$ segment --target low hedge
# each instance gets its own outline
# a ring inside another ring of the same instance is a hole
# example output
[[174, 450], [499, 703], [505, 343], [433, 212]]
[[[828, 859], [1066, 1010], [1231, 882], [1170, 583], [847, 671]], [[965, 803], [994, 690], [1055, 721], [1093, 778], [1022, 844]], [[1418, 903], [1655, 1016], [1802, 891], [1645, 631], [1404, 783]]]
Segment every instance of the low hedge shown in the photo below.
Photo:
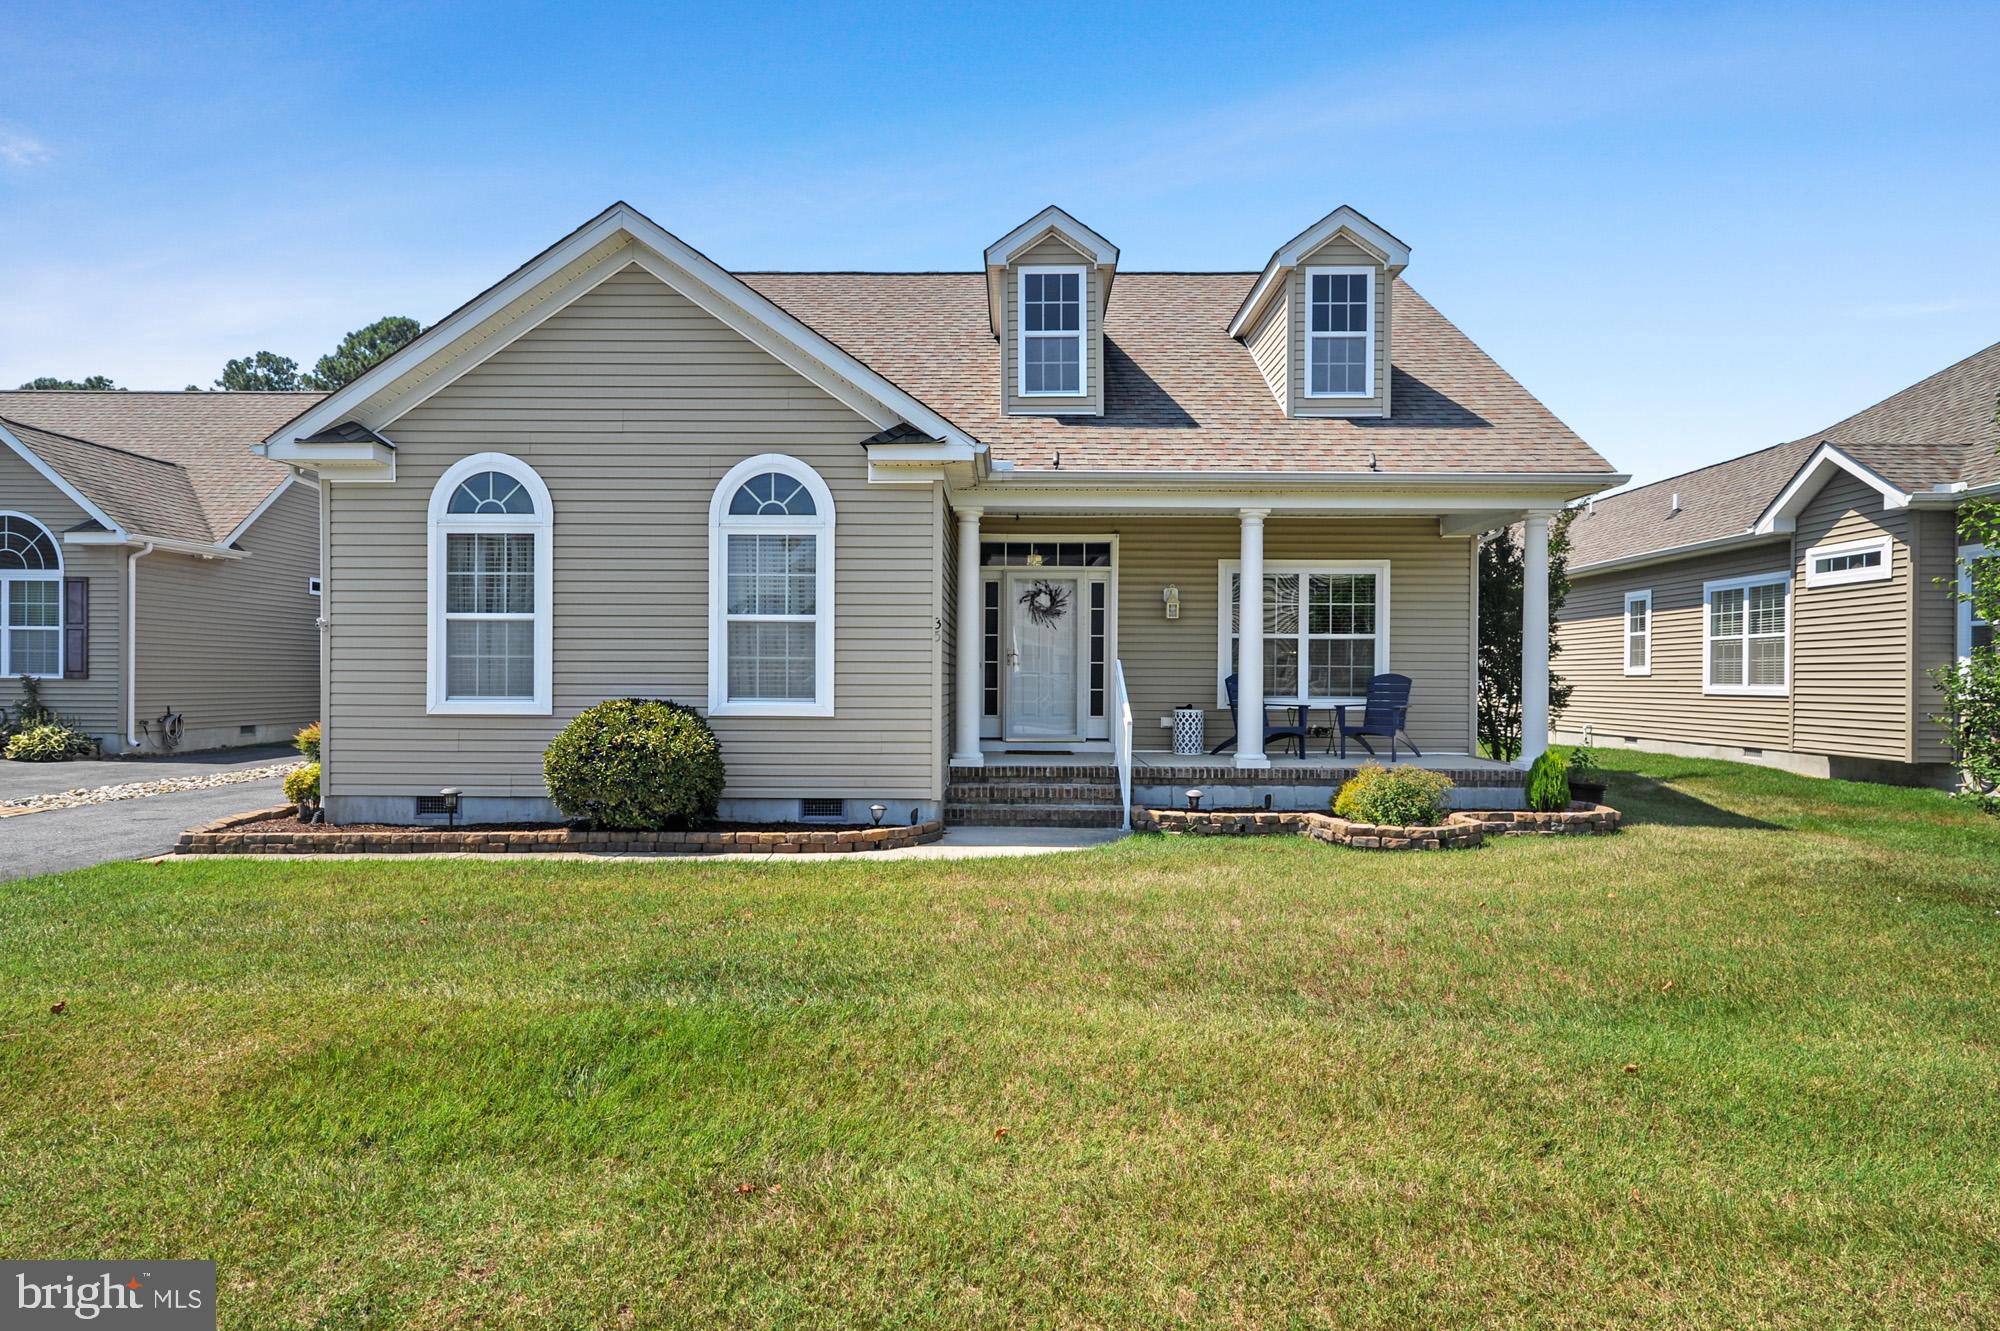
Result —
[[1445, 817], [1449, 793], [1456, 783], [1442, 773], [1414, 766], [1388, 768], [1370, 762], [1340, 788], [1333, 802], [1333, 815], [1357, 823], [1394, 826], [1437, 826]]

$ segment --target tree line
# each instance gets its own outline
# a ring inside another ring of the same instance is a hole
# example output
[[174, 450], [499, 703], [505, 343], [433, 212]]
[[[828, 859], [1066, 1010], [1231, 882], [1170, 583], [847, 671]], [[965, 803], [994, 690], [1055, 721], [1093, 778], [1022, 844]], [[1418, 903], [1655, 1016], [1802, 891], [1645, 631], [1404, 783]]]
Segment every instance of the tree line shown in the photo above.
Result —
[[[425, 331], [419, 322], [405, 316], [386, 316], [345, 335], [332, 351], [318, 359], [311, 370], [301, 371], [295, 359], [265, 349], [228, 360], [211, 387], [216, 391], [332, 391], [347, 384]], [[42, 376], [19, 385], [24, 390], [123, 391], [109, 376], [99, 374], [76, 379]], [[185, 391], [209, 391], [190, 383]]]

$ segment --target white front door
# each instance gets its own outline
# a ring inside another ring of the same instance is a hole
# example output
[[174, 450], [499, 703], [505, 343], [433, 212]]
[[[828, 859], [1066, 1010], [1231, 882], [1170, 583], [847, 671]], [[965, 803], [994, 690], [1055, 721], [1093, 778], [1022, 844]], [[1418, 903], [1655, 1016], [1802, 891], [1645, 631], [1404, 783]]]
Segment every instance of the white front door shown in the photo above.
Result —
[[1005, 582], [1011, 631], [1007, 654], [1006, 734], [1012, 738], [1069, 739], [1080, 737], [1079, 696], [1080, 627], [1087, 615], [1083, 578], [1036, 571], [1010, 572]]

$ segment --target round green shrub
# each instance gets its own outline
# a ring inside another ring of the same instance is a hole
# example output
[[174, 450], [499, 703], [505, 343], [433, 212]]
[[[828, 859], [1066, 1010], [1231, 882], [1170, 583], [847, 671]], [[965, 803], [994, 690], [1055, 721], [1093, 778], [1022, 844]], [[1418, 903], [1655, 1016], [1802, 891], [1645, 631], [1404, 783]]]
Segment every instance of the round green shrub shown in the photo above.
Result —
[[95, 742], [85, 735], [60, 722], [46, 721], [26, 727], [7, 740], [4, 752], [6, 759], [29, 762], [58, 762], [88, 756], [95, 750]]
[[311, 762], [286, 774], [283, 784], [284, 796], [302, 810], [310, 809], [318, 804], [320, 796], [320, 765], [316, 762]]
[[719, 744], [706, 722], [691, 709], [663, 700], [622, 699], [603, 702], [583, 711], [558, 734], [545, 751], [544, 774], [551, 797], [562, 814], [603, 830], [681, 830], [716, 813], [725, 779]]
[[294, 747], [311, 762], [316, 764], [319, 760], [321, 747], [321, 722], [314, 721], [297, 732], [294, 738]]
[[1569, 756], [1561, 747], [1551, 747], [1535, 760], [1527, 774], [1526, 803], [1530, 810], [1544, 812], [1562, 811], [1569, 808], [1571, 801], [1569, 785]]
[[1414, 766], [1389, 768], [1370, 762], [1340, 788], [1333, 803], [1333, 814], [1356, 823], [1393, 826], [1435, 826], [1442, 823], [1454, 782], [1442, 773]]

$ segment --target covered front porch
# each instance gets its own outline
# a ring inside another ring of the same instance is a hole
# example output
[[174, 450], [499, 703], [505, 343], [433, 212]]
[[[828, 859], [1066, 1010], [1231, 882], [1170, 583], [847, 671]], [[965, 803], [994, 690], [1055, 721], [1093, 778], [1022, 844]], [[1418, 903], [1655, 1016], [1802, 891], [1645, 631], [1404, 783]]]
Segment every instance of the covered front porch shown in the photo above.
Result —
[[[1492, 496], [1448, 500], [1384, 493], [1335, 499], [1302, 484], [1298, 491], [1217, 512], [1221, 495], [1190, 496], [1177, 508], [1158, 495], [1122, 505], [1044, 507], [1026, 495], [1010, 495], [1009, 511], [957, 504], [951, 782], [963, 791], [1020, 785], [1041, 768], [1052, 793], [1084, 769], [1109, 769], [1121, 806], [1138, 797], [1180, 803], [1196, 785], [1235, 807], [1317, 808], [1368, 756], [1353, 742], [1342, 762], [1333, 731], [1338, 706], [1358, 722], [1372, 676], [1394, 673], [1412, 681], [1406, 729], [1426, 765], [1450, 772], [1471, 803], [1518, 803], [1521, 769], [1477, 758], [1479, 534], [1517, 517], [1526, 527], [1529, 622], [1546, 621], [1547, 535], [1554, 506], [1517, 513], [1494, 509]], [[1547, 742], [1546, 637], [1529, 633], [1523, 664], [1529, 759]], [[1302, 706], [1308, 731], [1306, 754], [1266, 738], [1257, 716], [1295, 724]], [[1175, 712], [1200, 712], [1200, 754], [1174, 753]]]

